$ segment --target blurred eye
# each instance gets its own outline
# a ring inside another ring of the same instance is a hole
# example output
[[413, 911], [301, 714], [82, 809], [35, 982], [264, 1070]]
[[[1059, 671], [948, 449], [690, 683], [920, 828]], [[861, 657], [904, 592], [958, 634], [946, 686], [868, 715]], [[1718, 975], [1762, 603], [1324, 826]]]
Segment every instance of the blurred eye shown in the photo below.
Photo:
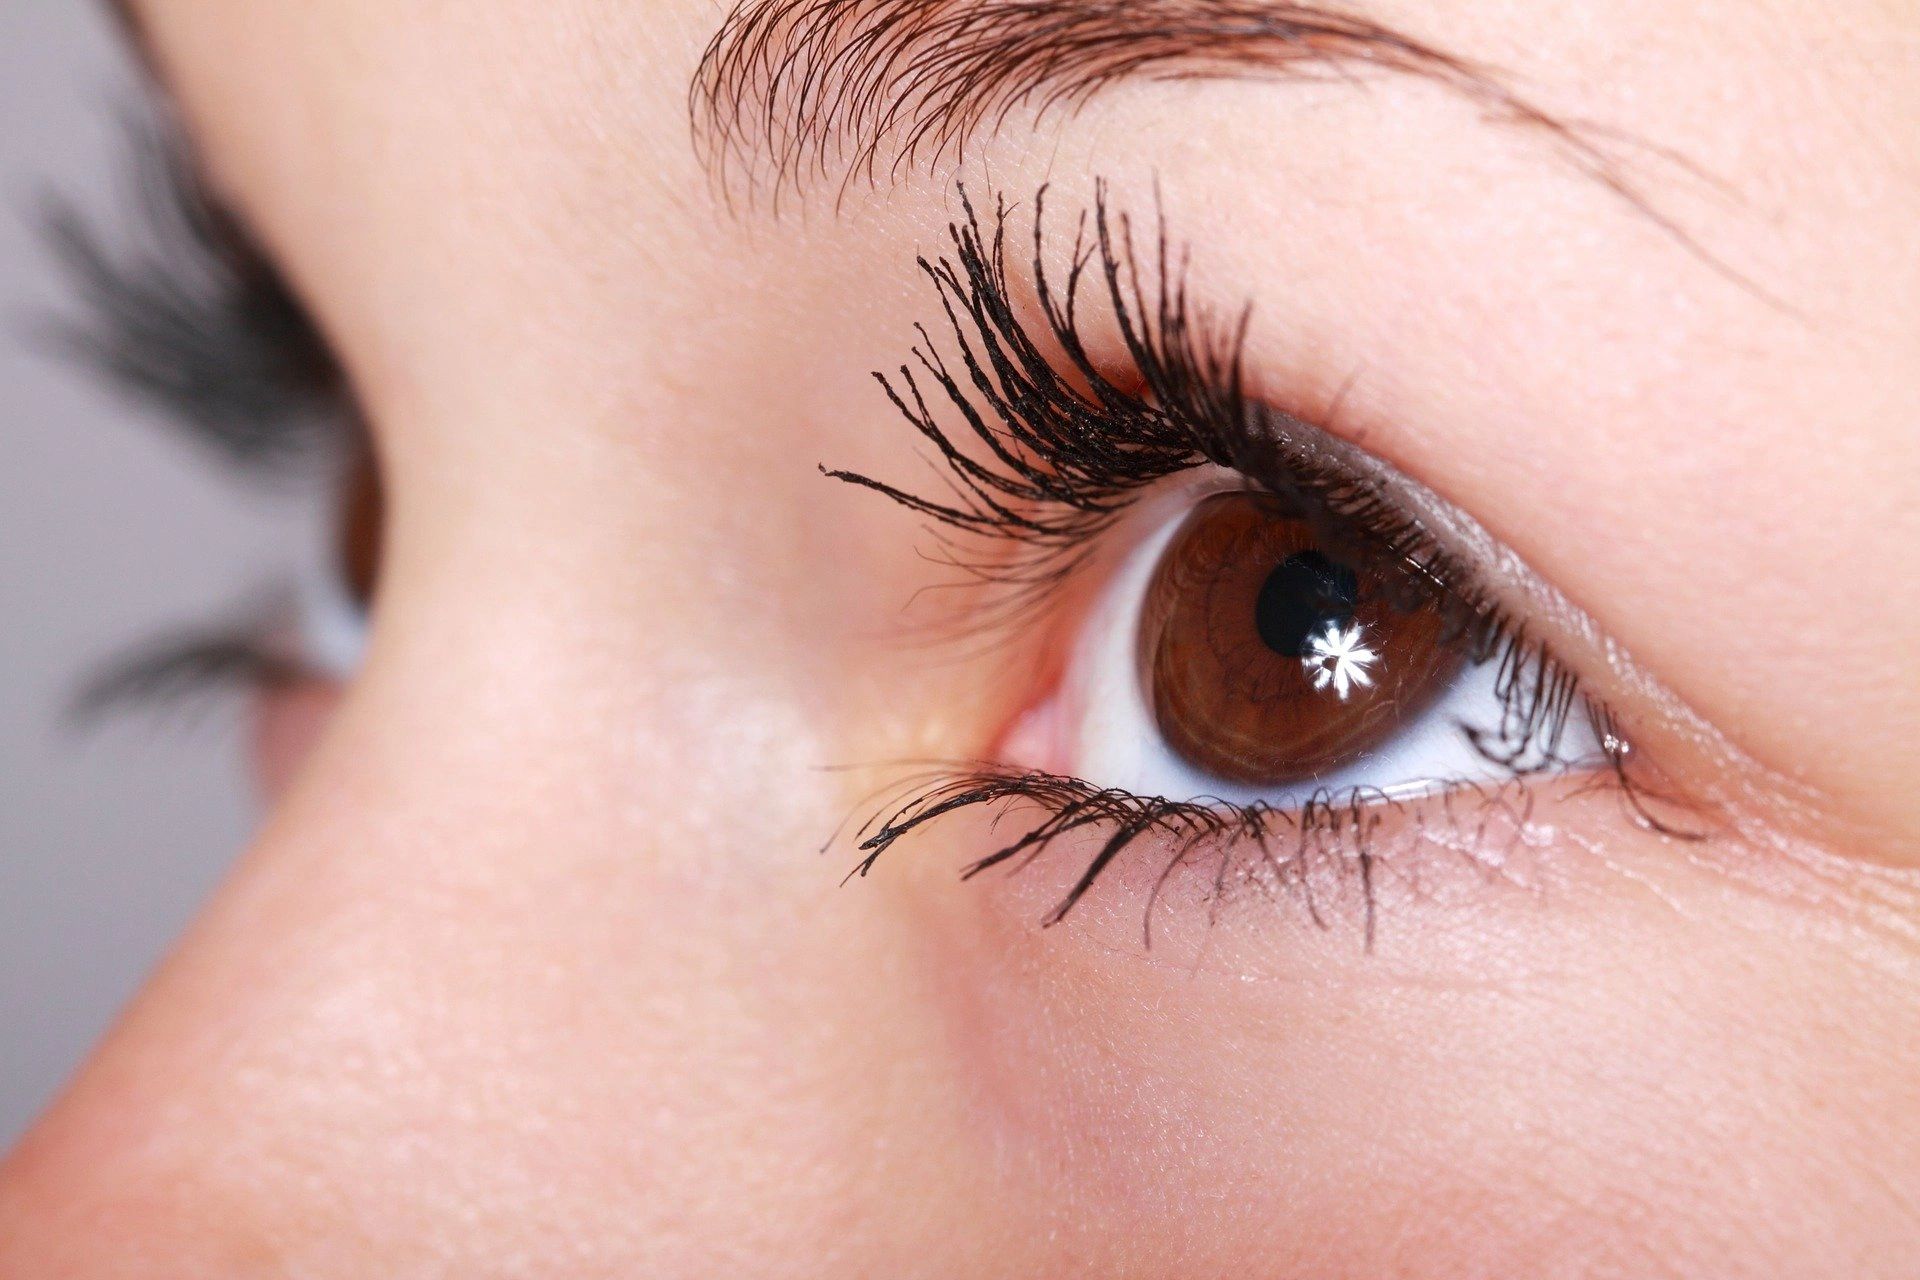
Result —
[[344, 683], [359, 666], [380, 557], [384, 503], [364, 424], [344, 371], [301, 301], [243, 224], [205, 185], [183, 141], [164, 124], [136, 132], [141, 217], [124, 244], [104, 237], [77, 210], [56, 204], [46, 230], [81, 307], [78, 318], [53, 325], [63, 347], [98, 375], [164, 413], [162, 420], [242, 477], [279, 495], [320, 482], [331, 496], [326, 522], [286, 587], [251, 593], [230, 619], [173, 630], [148, 640], [90, 680], [76, 703], [83, 717], [128, 706], [198, 701], [199, 694], [235, 689], [253, 693], [324, 682]]
[[1358, 543], [1324, 536], [1327, 524], [1262, 491], [1208, 493], [1165, 519], [1123, 566], [1084, 625], [1064, 684], [1062, 740], [1071, 773], [1103, 786], [1180, 799], [1204, 796], [1289, 807], [1332, 793], [1416, 794], [1459, 783], [1561, 765], [1597, 750], [1590, 732], [1559, 714], [1549, 741], [1516, 741], [1556, 694], [1548, 666], [1517, 665], [1496, 631], [1408, 558], [1354, 550]]

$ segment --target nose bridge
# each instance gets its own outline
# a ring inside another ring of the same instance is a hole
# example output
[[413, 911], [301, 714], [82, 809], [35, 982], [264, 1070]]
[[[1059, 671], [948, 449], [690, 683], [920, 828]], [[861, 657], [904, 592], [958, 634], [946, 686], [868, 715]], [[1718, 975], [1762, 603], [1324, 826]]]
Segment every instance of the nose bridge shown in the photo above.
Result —
[[[544, 1260], [581, 1247], [661, 1265], [611, 1274], [698, 1274], [728, 1247], [761, 1259], [829, 1256], [846, 1205], [877, 1175], [900, 1187], [943, 1166], [902, 1149], [907, 1168], [875, 1168], [861, 1134], [883, 1134], [940, 1103], [846, 1084], [880, 1077], [887, 1061], [937, 1062], [931, 1045], [845, 1034], [878, 1004], [907, 1002], [847, 980], [902, 944], [870, 896], [826, 895], [813, 877], [747, 890], [736, 876], [750, 845], [801, 848], [800, 825], [771, 814], [736, 838], [715, 817], [564, 803], [547, 778], [523, 775], [561, 745], [496, 731], [497, 741], [415, 750], [411, 772], [395, 777], [376, 743], [355, 740], [351, 707], [299, 789], [70, 1088], [0, 1169], [0, 1276], [404, 1274], [468, 1258], [463, 1274], [585, 1274], [595, 1269], [514, 1267], [469, 1251], [526, 1249]], [[687, 1200], [687, 1180], [759, 1189], [747, 1200]], [[510, 760], [534, 762], [508, 787]], [[881, 1023], [915, 1031], [907, 1014]]]

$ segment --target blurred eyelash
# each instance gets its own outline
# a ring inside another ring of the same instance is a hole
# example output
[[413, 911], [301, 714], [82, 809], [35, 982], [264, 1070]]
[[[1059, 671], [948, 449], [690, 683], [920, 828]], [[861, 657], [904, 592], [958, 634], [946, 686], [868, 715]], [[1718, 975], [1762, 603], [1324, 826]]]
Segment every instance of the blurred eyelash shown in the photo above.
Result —
[[[1187, 254], [1171, 249], [1163, 220], [1144, 271], [1127, 216], [1111, 210], [1101, 183], [1089, 214], [1078, 219], [1064, 281], [1055, 284], [1045, 267], [1045, 191], [1035, 198], [1031, 269], [1042, 325], [1031, 331], [1015, 305], [1007, 252], [1008, 205], [998, 199], [987, 225], [962, 190], [963, 218], [949, 227], [952, 256], [918, 261], [937, 291], [949, 327], [953, 364], [922, 325], [911, 362], [877, 378], [895, 407], [939, 456], [948, 491], [929, 497], [856, 472], [823, 469], [828, 476], [871, 490], [934, 522], [946, 562], [1007, 593], [983, 614], [994, 626], [1017, 618], [1081, 566], [1143, 491], [1172, 474], [1209, 462], [1230, 469], [1288, 500], [1326, 543], [1373, 562], [1400, 564], [1411, 595], [1401, 608], [1438, 607], [1472, 663], [1495, 662], [1501, 725], [1473, 736], [1474, 747], [1519, 779], [1553, 760], [1572, 714], [1586, 713], [1602, 752], [1601, 768], [1643, 824], [1674, 834], [1628, 768], [1632, 751], [1608, 708], [1582, 693], [1577, 676], [1476, 587], [1473, 574], [1374, 482], [1314, 443], [1316, 430], [1243, 394], [1242, 353], [1250, 312], [1225, 320], [1191, 304], [1185, 285]], [[1283, 827], [1307, 850], [1334, 836], [1366, 886], [1370, 940], [1372, 864], [1364, 836], [1386, 807], [1420, 803], [1369, 792], [1319, 795], [1296, 811], [1140, 796], [1050, 775], [968, 765], [937, 776], [917, 796], [874, 818], [860, 834], [861, 874], [905, 837], [958, 810], [1019, 799], [1036, 802], [1047, 816], [1031, 831], [972, 865], [966, 874], [1028, 862], [1068, 832], [1097, 827], [1110, 835], [1072, 892], [1046, 919], [1060, 921], [1127, 846], [1150, 835], [1177, 835], [1171, 868], [1223, 833], [1247, 837], [1265, 854]], [[1123, 348], [1125, 384], [1092, 357], [1084, 336], [1084, 293], [1091, 279]], [[970, 554], [968, 539], [1016, 545], [1016, 557]], [[1471, 791], [1508, 803], [1503, 787]]]
[[274, 264], [202, 181], [185, 144], [169, 127], [136, 119], [128, 123], [132, 202], [138, 223], [120, 244], [66, 200], [48, 199], [43, 214], [44, 232], [80, 305], [80, 316], [51, 322], [46, 333], [54, 348], [159, 411], [191, 440], [253, 475], [272, 476], [311, 462], [336, 462], [355, 437], [355, 418], [344, 378], [326, 342]]
[[201, 710], [217, 695], [279, 689], [293, 684], [310, 674], [300, 659], [280, 652], [270, 643], [263, 628], [242, 625], [227, 629], [188, 630], [152, 638], [105, 665], [83, 685], [70, 710], [74, 721], [84, 729], [123, 712], [138, 711], [164, 715]]
[[[49, 321], [41, 331], [53, 349], [160, 413], [161, 421], [250, 480], [265, 483], [318, 478], [330, 484], [365, 452], [365, 438], [344, 375], [322, 334], [272, 261], [206, 186], [183, 139], [167, 124], [131, 113], [126, 124], [132, 227], [111, 234], [67, 200], [48, 197], [43, 206], [43, 231], [78, 305], [78, 314]], [[123, 710], [175, 710], [227, 690], [274, 688], [307, 674], [303, 662], [270, 641], [277, 609], [252, 604], [227, 624], [181, 628], [140, 643], [85, 680], [71, 710], [79, 724], [92, 724]]]

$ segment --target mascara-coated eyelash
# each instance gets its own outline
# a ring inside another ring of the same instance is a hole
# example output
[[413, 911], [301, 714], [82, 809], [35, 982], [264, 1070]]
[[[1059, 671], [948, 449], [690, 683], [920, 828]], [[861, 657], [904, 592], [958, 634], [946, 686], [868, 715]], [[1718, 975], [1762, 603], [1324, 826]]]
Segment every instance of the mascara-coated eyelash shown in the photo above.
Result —
[[[1041, 819], [1017, 838], [964, 866], [964, 881], [1000, 868], [1018, 871], [1076, 835], [1095, 833], [1095, 852], [1040, 923], [1047, 928], [1064, 920], [1100, 879], [1136, 842], [1153, 837], [1167, 842], [1161, 869], [1147, 895], [1142, 939], [1150, 947], [1155, 906], [1175, 873], [1212, 855], [1216, 868], [1211, 899], [1217, 902], [1235, 873], [1235, 851], [1250, 848], [1253, 854], [1237, 877], [1258, 883], [1263, 892], [1295, 892], [1315, 925], [1330, 927], [1329, 902], [1316, 898], [1315, 884], [1351, 885], [1358, 890], [1365, 944], [1371, 949], [1376, 929], [1376, 876], [1381, 862], [1373, 841], [1388, 810], [1403, 803], [1364, 788], [1319, 792], [1295, 808], [1281, 809], [1265, 804], [1143, 796], [1074, 778], [978, 762], [909, 783], [907, 798], [892, 800], [853, 833], [863, 856], [848, 877], [867, 875], [883, 855], [904, 839], [963, 810], [1025, 802], [1041, 810]], [[1532, 817], [1533, 793], [1522, 779], [1500, 783], [1472, 783], [1432, 798], [1450, 832], [1471, 828], [1483, 857], [1503, 857], [1498, 841], [1518, 842]]]
[[[1355, 557], [1398, 564], [1406, 608], [1437, 608], [1472, 664], [1493, 664], [1501, 723], [1472, 745], [1517, 781], [1553, 757], [1573, 715], [1586, 716], [1597, 754], [1595, 774], [1617, 783], [1641, 822], [1661, 827], [1628, 769], [1632, 751], [1610, 711], [1582, 691], [1577, 676], [1480, 586], [1472, 570], [1387, 490], [1356, 450], [1245, 394], [1241, 363], [1249, 311], [1225, 321], [1191, 304], [1185, 285], [1185, 256], [1171, 250], [1163, 220], [1144, 271], [1126, 215], [1110, 210], [1104, 183], [1076, 225], [1063, 281], [1050, 280], [1046, 260], [1045, 192], [1035, 199], [1031, 270], [1040, 323], [1030, 328], [1014, 301], [1007, 252], [1008, 205], [999, 200], [987, 225], [962, 191], [963, 218], [949, 228], [952, 256], [920, 260], [949, 321], [951, 358], [922, 326], [912, 362], [878, 378], [894, 405], [944, 462], [951, 492], [930, 497], [854, 472], [826, 474], [872, 490], [935, 522], [955, 564], [1008, 594], [983, 612], [998, 626], [1045, 602], [1056, 585], [1082, 567], [1143, 492], [1175, 473], [1208, 464], [1240, 473], [1251, 485], [1285, 500], [1325, 545]], [[1128, 847], [1147, 837], [1173, 837], [1170, 869], [1225, 834], [1239, 837], [1266, 854], [1283, 827], [1305, 848], [1340, 847], [1366, 890], [1371, 937], [1372, 859], [1366, 836], [1386, 809], [1417, 804], [1369, 788], [1317, 793], [1293, 809], [1141, 796], [1044, 771], [968, 765], [945, 772], [861, 830], [862, 873], [904, 838], [960, 810], [1026, 799], [1043, 811], [1039, 825], [972, 865], [969, 872], [1022, 864], [1077, 831], [1102, 834], [1088, 866], [1046, 922], [1061, 920]], [[1092, 355], [1087, 314], [1093, 304], [1118, 336], [1119, 365], [1104, 364]], [[1013, 548], [967, 559], [960, 537]], [[1474, 786], [1466, 793], [1512, 803], [1506, 786]]]

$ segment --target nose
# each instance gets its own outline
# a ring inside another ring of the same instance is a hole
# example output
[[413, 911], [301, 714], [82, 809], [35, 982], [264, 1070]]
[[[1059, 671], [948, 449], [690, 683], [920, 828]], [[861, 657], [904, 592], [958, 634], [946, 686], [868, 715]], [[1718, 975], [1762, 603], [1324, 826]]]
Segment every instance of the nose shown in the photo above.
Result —
[[[222, 889], [55, 1105], [0, 1166], [0, 1277], [364, 1275], [546, 1273], [502, 1262], [527, 1240], [619, 1240], [602, 1211], [658, 1191], [653, 1156], [673, 1135], [647, 1135], [657, 1110], [650, 1083], [670, 1077], [650, 1055], [677, 1043], [696, 1062], [695, 1029], [650, 1012], [677, 987], [683, 1003], [696, 989], [659, 936], [635, 927], [657, 888], [643, 826], [612, 830], [581, 805], [570, 822], [522, 763], [543, 751], [495, 725], [497, 747], [389, 733], [379, 733], [324, 749]], [[580, 760], [579, 743], [546, 748]]]
[[658, 1021], [640, 1041], [651, 998], [617, 976], [630, 970], [613, 931], [587, 916], [578, 895], [540, 877], [516, 885], [476, 835], [469, 867], [425, 842], [314, 848], [310, 831], [289, 842], [268, 836], [57, 1102], [0, 1168], [0, 1277], [192, 1277], [569, 1274], [569, 1269], [506, 1264], [516, 1249], [554, 1251], [556, 1241], [620, 1241], [605, 1212], [662, 1194], [655, 1155], [679, 1140], [654, 1126], [660, 1065], [645, 1060], [652, 1041], [671, 1043], [677, 1033]]
[[[112, 1277], [653, 1276], [816, 1274], [805, 1260], [844, 1256], [849, 1221], [886, 1223], [874, 1203], [960, 1204], [980, 1171], [934, 1149], [957, 1130], [937, 1022], [917, 1016], [908, 996], [854, 980], [911, 946], [910, 922], [867, 895], [824, 896], [812, 874], [783, 885], [758, 839], [799, 849], [820, 816], [789, 830], [776, 818], [736, 848], [724, 823], [689, 801], [631, 806], [578, 803], [592, 752], [498, 731], [422, 748], [427, 734], [356, 743], [351, 725], [327, 743], [263, 836], [66, 1092], [0, 1167], [0, 1279]], [[902, 1062], [922, 1065], [886, 1089], [854, 1088]], [[541, 776], [526, 761], [573, 761]]]
[[[302, 887], [299, 853], [268, 842], [255, 852], [55, 1104], [0, 1166], [0, 1277], [231, 1276], [377, 1273], [373, 1242], [420, 1213], [403, 1189], [428, 1182], [427, 1167], [458, 1158], [459, 1134], [433, 1123], [444, 1109], [472, 1105], [451, 1088], [449, 1028], [459, 977], [425, 905], [410, 890], [395, 896], [358, 890], [324, 872]], [[412, 931], [400, 922], [420, 911]]]

